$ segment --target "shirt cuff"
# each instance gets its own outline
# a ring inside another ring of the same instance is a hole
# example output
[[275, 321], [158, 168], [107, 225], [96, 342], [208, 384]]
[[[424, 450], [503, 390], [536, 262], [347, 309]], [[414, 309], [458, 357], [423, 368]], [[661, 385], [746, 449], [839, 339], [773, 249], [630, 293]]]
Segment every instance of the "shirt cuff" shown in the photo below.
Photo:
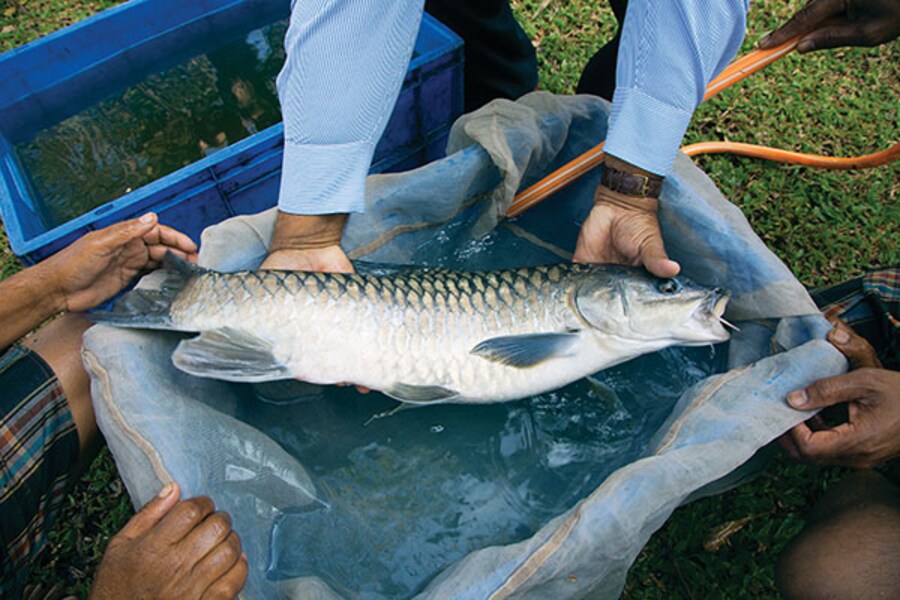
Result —
[[374, 144], [367, 142], [319, 145], [313, 144], [298, 144], [285, 140], [278, 208], [283, 212], [306, 215], [363, 212], [365, 205], [365, 183], [374, 152]]
[[667, 104], [635, 88], [616, 88], [609, 120], [609, 130], [604, 148], [606, 153], [653, 173], [664, 176], [668, 174], [692, 117], [692, 112]]

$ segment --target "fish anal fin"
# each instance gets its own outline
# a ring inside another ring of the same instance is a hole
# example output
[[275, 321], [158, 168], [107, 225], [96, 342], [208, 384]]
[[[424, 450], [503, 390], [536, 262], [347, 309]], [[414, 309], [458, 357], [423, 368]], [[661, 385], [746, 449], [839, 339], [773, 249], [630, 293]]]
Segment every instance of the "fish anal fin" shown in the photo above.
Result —
[[579, 338], [578, 332], [567, 332], [565, 333], [547, 333], [504, 336], [488, 339], [478, 344], [471, 350], [472, 354], [503, 365], [519, 368], [526, 368], [531, 367], [553, 358], [565, 357], [570, 355], [572, 347]]
[[398, 401], [416, 404], [426, 404], [447, 402], [459, 396], [458, 392], [441, 386], [433, 385], [414, 385], [397, 382], [389, 388], [382, 390], [384, 394]]
[[259, 382], [290, 378], [291, 370], [274, 356], [272, 343], [242, 329], [226, 327], [203, 332], [197, 337], [180, 342], [173, 355], [173, 362], [179, 369], [193, 375], [242, 382]]

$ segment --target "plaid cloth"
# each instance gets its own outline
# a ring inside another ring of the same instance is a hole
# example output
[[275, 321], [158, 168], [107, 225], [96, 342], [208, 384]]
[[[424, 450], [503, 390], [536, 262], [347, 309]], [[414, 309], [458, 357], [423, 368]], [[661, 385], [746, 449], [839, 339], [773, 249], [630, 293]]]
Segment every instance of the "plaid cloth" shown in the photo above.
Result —
[[14, 346], [0, 357], [0, 573], [0, 598], [14, 598], [18, 596], [34, 561], [46, 542], [48, 532], [57, 513], [78, 456], [79, 449], [76, 429], [63, 391], [53, 371], [38, 355], [25, 348]]
[[857, 278], [825, 288], [810, 291], [813, 299], [826, 316], [837, 316], [849, 325], [860, 335], [868, 340], [875, 349], [885, 368], [900, 371], [900, 265], [873, 271]]
[[[840, 318], [871, 343], [885, 368], [900, 371], [900, 265], [873, 271], [857, 278], [825, 288], [812, 290], [811, 295], [826, 316], [835, 316]], [[896, 458], [875, 468], [895, 484], [900, 485], [900, 458]]]

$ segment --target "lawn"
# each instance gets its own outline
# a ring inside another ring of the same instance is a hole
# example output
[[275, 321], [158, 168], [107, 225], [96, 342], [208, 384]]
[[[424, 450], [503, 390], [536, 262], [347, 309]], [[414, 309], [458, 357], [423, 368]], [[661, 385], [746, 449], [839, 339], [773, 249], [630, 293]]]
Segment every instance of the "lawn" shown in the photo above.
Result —
[[[896, 43], [872, 49], [841, 49], [804, 56], [791, 55], [703, 105], [695, 116], [684, 143], [706, 140], [744, 141], [827, 155], [852, 156], [886, 148], [898, 138], [897, 94], [900, 65]], [[696, 160], [733, 202], [742, 209], [759, 235], [805, 284], [814, 286], [837, 282], [875, 266], [900, 263], [897, 164], [866, 171], [822, 171], [724, 155], [700, 157]], [[778, 455], [767, 472], [736, 490], [681, 507], [651, 540], [632, 568], [625, 591], [625, 598], [774, 597], [773, 564], [778, 553], [802, 527], [805, 510], [843, 472], [796, 464]], [[51, 534], [52, 545], [31, 577], [33, 581], [60, 582], [68, 592], [86, 598], [95, 568], [109, 537], [128, 519], [131, 509], [109, 454], [104, 451], [68, 498], [66, 511]], [[572, 93], [585, 60], [615, 31], [612, 15], [605, 3], [587, 1], [513, 0], [514, 9], [538, 48], [542, 88], [556, 93]], [[0, 51], [7, 50], [115, 4], [114, 0], [1, 0], [0, 5]], [[804, 2], [761, 0], [753, 3], [743, 52], [752, 49], [754, 42], [790, 16]], [[20, 268], [0, 231], [0, 278]]]

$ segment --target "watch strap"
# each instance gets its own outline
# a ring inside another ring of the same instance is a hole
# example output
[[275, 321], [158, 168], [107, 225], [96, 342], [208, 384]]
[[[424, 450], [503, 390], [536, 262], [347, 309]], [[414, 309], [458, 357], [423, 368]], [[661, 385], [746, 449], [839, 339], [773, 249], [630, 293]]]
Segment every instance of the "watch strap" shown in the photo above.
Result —
[[662, 186], [662, 177], [628, 172], [616, 169], [606, 165], [601, 176], [601, 184], [614, 192], [628, 196], [651, 198], [659, 198]]

